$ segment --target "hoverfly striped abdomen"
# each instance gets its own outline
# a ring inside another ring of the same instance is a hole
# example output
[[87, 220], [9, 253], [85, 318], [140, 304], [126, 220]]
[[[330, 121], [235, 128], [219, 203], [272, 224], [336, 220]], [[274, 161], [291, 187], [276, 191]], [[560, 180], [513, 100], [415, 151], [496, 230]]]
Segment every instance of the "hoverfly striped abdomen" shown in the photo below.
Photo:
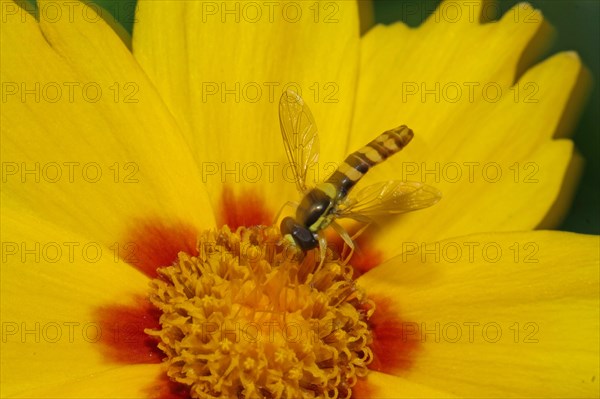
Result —
[[337, 192], [337, 199], [342, 199], [346, 197], [351, 189], [368, 171], [372, 167], [382, 162], [392, 155], [398, 152], [408, 144], [413, 137], [413, 131], [403, 125], [394, 129], [385, 132], [360, 149], [350, 154], [332, 175], [327, 179], [326, 183], [332, 183]]

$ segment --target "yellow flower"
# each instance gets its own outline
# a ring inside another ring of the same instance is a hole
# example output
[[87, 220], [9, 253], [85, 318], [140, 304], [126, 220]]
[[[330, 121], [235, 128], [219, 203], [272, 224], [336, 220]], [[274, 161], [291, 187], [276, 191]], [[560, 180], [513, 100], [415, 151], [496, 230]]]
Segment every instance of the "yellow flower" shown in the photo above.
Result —
[[[567, 208], [580, 164], [568, 138], [589, 82], [577, 55], [563, 52], [532, 66], [548, 39], [548, 27], [539, 12], [522, 3], [495, 22], [484, 22], [488, 1], [446, 2], [419, 28], [377, 26], [360, 38], [355, 1], [268, 3], [139, 1], [131, 52], [92, 6], [74, 2], [38, 1], [39, 22], [13, 1], [1, 1], [2, 11], [2, 304], [1, 397], [184, 397], [233, 392], [239, 397], [324, 394], [370, 398], [459, 396], [484, 397], [598, 397], [598, 237], [533, 229], [554, 227]], [[252, 263], [259, 244], [278, 248], [278, 229], [266, 228], [284, 203], [299, 196], [289, 177], [276, 114], [278, 94], [288, 86], [302, 90], [321, 130], [320, 179], [348, 154], [385, 130], [405, 123], [415, 131], [415, 138], [405, 150], [369, 172], [359, 185], [390, 179], [423, 180], [441, 189], [445, 198], [435, 207], [380, 223], [358, 238], [358, 251], [349, 262], [360, 276], [353, 281], [350, 269], [329, 261], [317, 272], [311, 253], [303, 262], [282, 259], [280, 248]], [[319, 337], [299, 343], [280, 331], [259, 343], [208, 318], [227, 314], [231, 321], [258, 322], [259, 310], [270, 321], [293, 322]], [[223, 339], [182, 333], [216, 326], [225, 330]], [[184, 348], [203, 349], [204, 362], [190, 361]], [[241, 267], [236, 259], [214, 254], [237, 254], [250, 242]], [[324, 322], [313, 328], [307, 322], [314, 319]]]

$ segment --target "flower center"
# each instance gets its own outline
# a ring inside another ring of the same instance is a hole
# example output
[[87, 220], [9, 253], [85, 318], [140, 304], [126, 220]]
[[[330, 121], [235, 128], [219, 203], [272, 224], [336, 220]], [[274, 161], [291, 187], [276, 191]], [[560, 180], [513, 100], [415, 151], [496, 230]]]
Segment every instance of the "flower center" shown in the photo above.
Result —
[[295, 398], [304, 397], [349, 398], [357, 378], [366, 376], [373, 355], [369, 345], [372, 339], [367, 322], [376, 308], [352, 279], [352, 267], [329, 261], [318, 267], [320, 259], [311, 253], [303, 256], [292, 246], [280, 246], [281, 237], [279, 231], [272, 227], [239, 228], [234, 234], [226, 225], [220, 231], [204, 231], [199, 241], [199, 256], [194, 257], [182, 252], [174, 265], [158, 269], [159, 278], [152, 280], [150, 301], [162, 311], [159, 330], [146, 330], [147, 334], [159, 338], [158, 346], [168, 356], [164, 359], [168, 376], [176, 382], [187, 385], [193, 398]]

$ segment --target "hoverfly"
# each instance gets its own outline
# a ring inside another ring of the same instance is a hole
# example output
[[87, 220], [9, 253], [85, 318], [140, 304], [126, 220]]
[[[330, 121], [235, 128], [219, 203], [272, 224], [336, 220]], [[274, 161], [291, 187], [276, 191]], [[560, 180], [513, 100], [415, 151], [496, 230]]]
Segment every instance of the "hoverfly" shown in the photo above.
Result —
[[297, 188], [303, 197], [299, 204], [287, 203], [297, 205], [295, 218], [285, 216], [280, 225], [280, 231], [285, 240], [296, 244], [304, 253], [319, 246], [322, 265], [326, 254], [327, 242], [322, 230], [330, 226], [337, 232], [352, 251], [354, 251], [353, 239], [365, 229], [362, 229], [353, 237], [335, 220], [346, 218], [364, 223], [366, 228], [373, 217], [392, 214], [398, 214], [425, 208], [435, 204], [440, 200], [441, 194], [438, 190], [422, 183], [391, 180], [378, 183], [365, 187], [352, 197], [348, 197], [351, 190], [370, 168], [382, 162], [405, 147], [411, 140], [413, 136], [412, 130], [403, 125], [383, 133], [360, 149], [350, 154], [328, 179], [312, 188], [307, 187], [306, 182], [307, 171], [317, 163], [319, 154], [319, 140], [316, 125], [311, 112], [300, 96], [289, 90], [282, 94], [279, 104], [279, 113], [280, 125], [287, 157], [292, 166], [293, 174]]

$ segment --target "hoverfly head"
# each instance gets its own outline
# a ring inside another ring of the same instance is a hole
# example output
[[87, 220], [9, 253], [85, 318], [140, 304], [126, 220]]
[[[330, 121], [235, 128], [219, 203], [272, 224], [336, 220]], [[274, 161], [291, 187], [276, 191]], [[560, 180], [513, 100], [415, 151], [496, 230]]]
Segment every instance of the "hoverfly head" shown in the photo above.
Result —
[[304, 252], [318, 247], [319, 244], [317, 235], [291, 217], [285, 217], [281, 223], [280, 228], [282, 236], [287, 237], [291, 237], [297, 246]]

